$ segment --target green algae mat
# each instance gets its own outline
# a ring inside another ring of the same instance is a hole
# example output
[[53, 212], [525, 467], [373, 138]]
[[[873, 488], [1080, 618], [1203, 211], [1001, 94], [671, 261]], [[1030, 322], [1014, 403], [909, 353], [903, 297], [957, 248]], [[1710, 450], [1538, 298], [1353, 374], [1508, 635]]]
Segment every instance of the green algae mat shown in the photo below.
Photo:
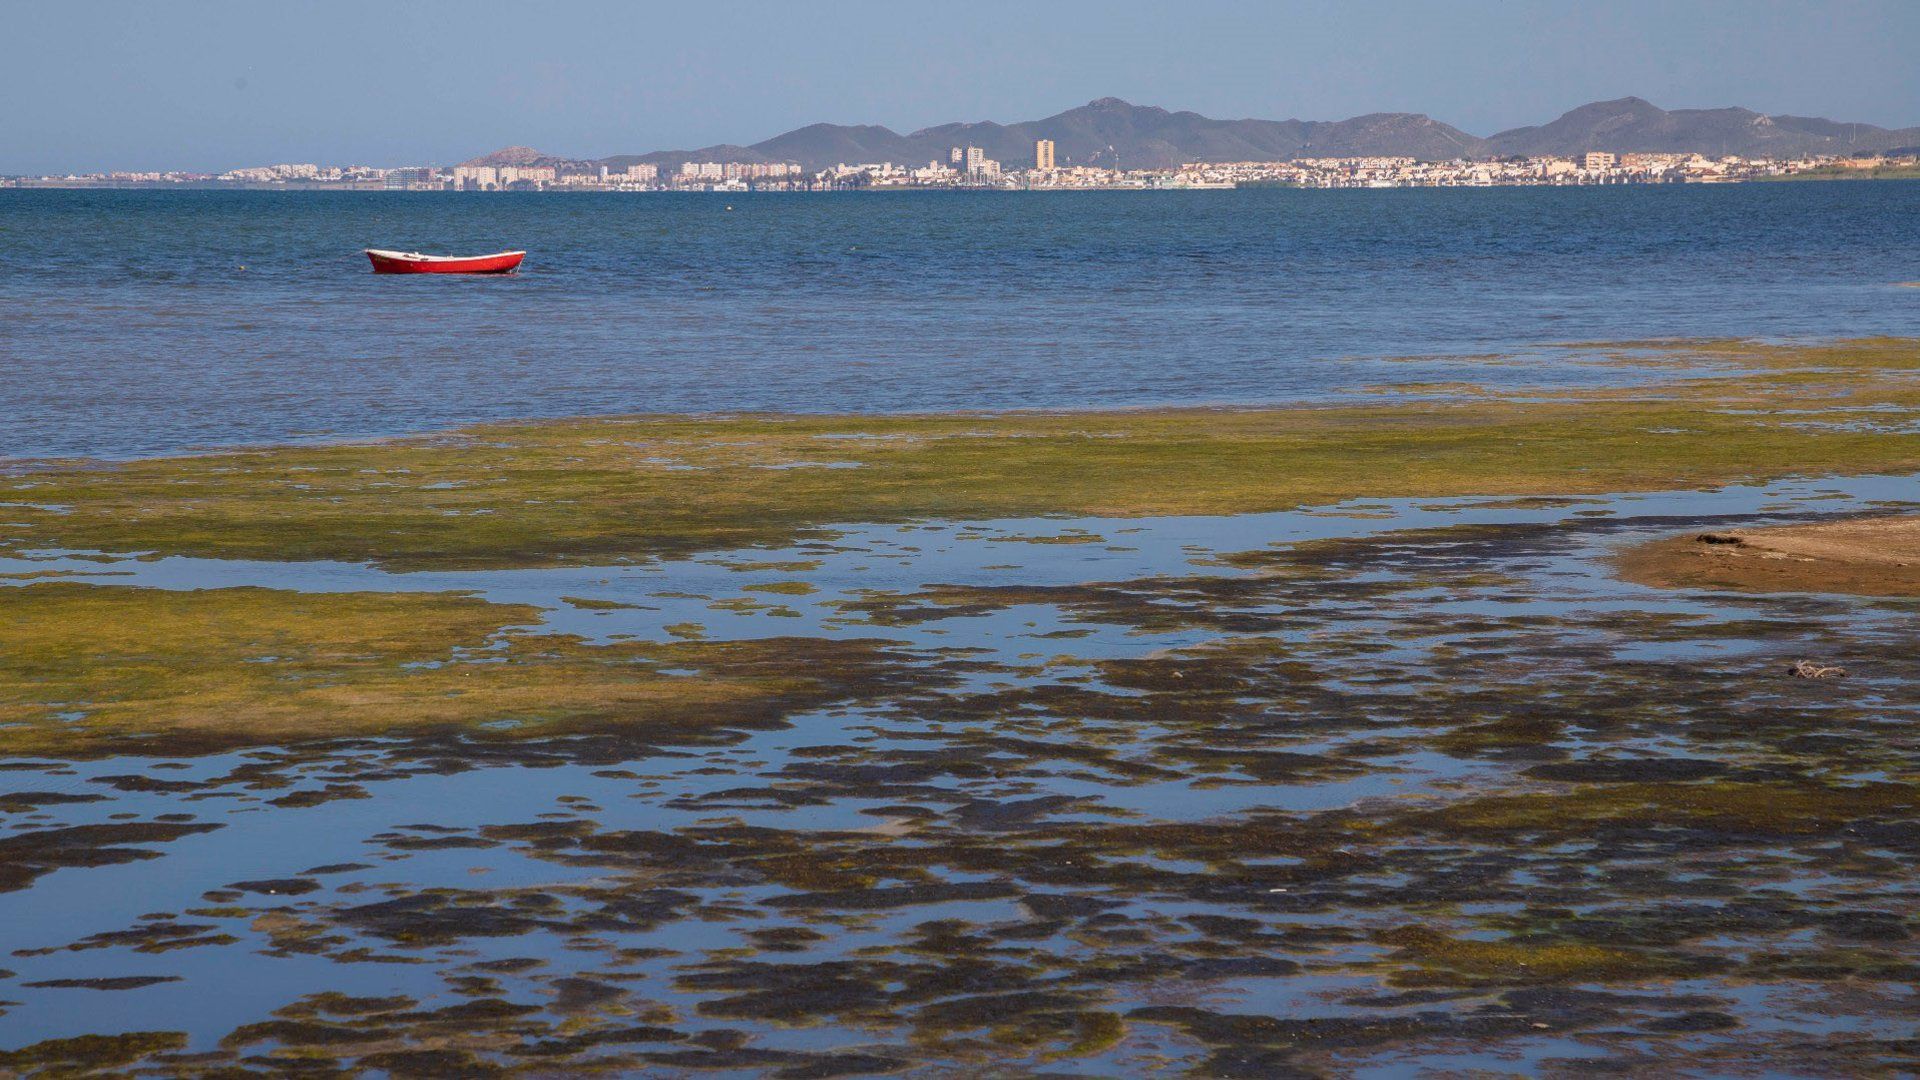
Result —
[[[1920, 972], [1920, 606], [1896, 597], [1645, 589], [1612, 573], [1621, 548], [1679, 532], [1920, 512], [1920, 345], [1861, 340], [1816, 346], [1651, 342], [1592, 347], [1672, 376], [1651, 384], [1531, 397], [1471, 390], [1326, 408], [899, 417], [638, 417], [501, 425], [397, 441], [16, 470], [0, 518], [0, 922], [0, 1073], [43, 1076], [1114, 1075], [1582, 1074], [1623, 1066], [1656, 1075], [1904, 1075], [1920, 1064], [1911, 1001]], [[1797, 678], [1800, 659], [1845, 675]]]
[[1443, 399], [1356, 407], [853, 417], [638, 417], [487, 426], [450, 434], [363, 445], [286, 448], [36, 471], [13, 481], [0, 549], [172, 554], [231, 559], [371, 561], [394, 569], [491, 568], [601, 563], [758, 545], [783, 545], [841, 523], [1066, 515], [1115, 516], [1250, 513], [1366, 498], [1607, 492], [1692, 487], [1793, 475], [1899, 471], [1920, 464], [1920, 435], [1898, 421], [1920, 405], [1920, 345], [1905, 339], [1800, 347], [1718, 344], [1611, 346], [1644, 367], [1651, 355], [1675, 369], [1671, 383], [1546, 396], [1461, 392]]

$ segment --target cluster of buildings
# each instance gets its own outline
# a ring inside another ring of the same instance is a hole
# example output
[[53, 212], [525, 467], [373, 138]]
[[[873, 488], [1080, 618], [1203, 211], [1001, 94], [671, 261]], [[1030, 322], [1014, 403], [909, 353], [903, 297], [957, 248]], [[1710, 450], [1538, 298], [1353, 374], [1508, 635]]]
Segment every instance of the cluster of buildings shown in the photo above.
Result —
[[564, 170], [555, 166], [456, 166], [434, 179], [446, 188], [465, 191], [533, 190], [557, 187], [606, 188], [616, 190], [643, 190], [655, 184], [659, 175], [658, 166], [648, 163], [634, 163], [616, 171], [603, 164], [584, 169]]
[[976, 146], [958, 146], [922, 166], [889, 162], [841, 164], [810, 173], [797, 163], [685, 162], [670, 171], [648, 162], [614, 168], [600, 163], [392, 168], [282, 164], [210, 174], [179, 172], [114, 172], [64, 176], [0, 178], [0, 187], [136, 187], [178, 185], [284, 189], [448, 191], [792, 191], [966, 188], [996, 190], [1204, 189], [1249, 186], [1363, 188], [1738, 182], [1817, 171], [1823, 176], [1901, 164], [1882, 157], [1712, 158], [1697, 154], [1618, 154], [1594, 151], [1571, 157], [1534, 157], [1491, 160], [1422, 161], [1404, 157], [1311, 158], [1279, 162], [1192, 163], [1169, 169], [1123, 170], [1060, 163], [1053, 140], [1037, 140], [1030, 166], [1008, 168]]
[[1030, 167], [1008, 168], [976, 146], [952, 147], [946, 158], [916, 165], [887, 162], [839, 164], [809, 175], [796, 166], [686, 164], [666, 187], [713, 190], [887, 190], [929, 188], [967, 188], [997, 190], [1208, 189], [1260, 186], [1327, 188], [1447, 187], [1734, 182], [1809, 172], [1880, 168], [1890, 164], [1885, 157], [1779, 159], [1705, 156], [1697, 154], [1618, 154], [1594, 151], [1571, 157], [1535, 157], [1480, 161], [1424, 161], [1401, 157], [1318, 158], [1276, 162], [1192, 163], [1169, 169], [1123, 170], [1060, 163], [1052, 140], [1038, 140]]
[[1282, 162], [1188, 163], [1172, 169], [1118, 170], [1087, 166], [1059, 166], [1054, 143], [1043, 139], [1036, 143], [1033, 167], [1010, 172], [971, 147], [954, 149], [946, 167], [936, 161], [921, 169], [886, 163], [838, 166], [821, 175], [841, 187], [980, 187], [1019, 190], [1088, 189], [1204, 189], [1249, 186], [1289, 186], [1315, 188], [1370, 188], [1735, 182], [1803, 173], [1883, 168], [1891, 163], [1886, 157], [1772, 159], [1732, 157], [1711, 158], [1697, 154], [1622, 154], [1594, 151], [1571, 157], [1534, 157], [1479, 161], [1422, 161], [1407, 157], [1308, 158]]
[[1885, 157], [1776, 159], [1729, 157], [1712, 158], [1697, 154], [1619, 154], [1595, 151], [1572, 157], [1535, 157], [1480, 161], [1429, 162], [1406, 158], [1324, 158], [1284, 162], [1198, 163], [1185, 165], [1166, 176], [1161, 186], [1192, 187], [1279, 185], [1322, 188], [1436, 187], [1680, 183], [1721, 183], [1791, 175], [1817, 169], [1874, 168], [1887, 164]]
[[685, 162], [680, 167], [678, 175], [683, 182], [717, 182], [738, 181], [745, 182], [765, 180], [783, 181], [800, 180], [803, 171], [798, 163], [749, 163]]

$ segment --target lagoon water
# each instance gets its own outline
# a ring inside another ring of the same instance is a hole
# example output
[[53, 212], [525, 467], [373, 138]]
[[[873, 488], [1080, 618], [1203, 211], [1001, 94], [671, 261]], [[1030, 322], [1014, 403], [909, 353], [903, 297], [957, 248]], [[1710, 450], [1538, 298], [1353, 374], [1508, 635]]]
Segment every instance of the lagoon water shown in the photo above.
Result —
[[[433, 731], [209, 751], [160, 738], [110, 758], [0, 758], [0, 1067], [307, 1070], [333, 1064], [383, 1075], [907, 1075], [1568, 1075], [1623, 1061], [1664, 1076], [1890, 1074], [1911, 1061], [1913, 971], [1920, 970], [1920, 805], [1910, 784], [1920, 712], [1912, 600], [1664, 591], [1616, 579], [1611, 554], [1668, 533], [1920, 510], [1920, 484], [1901, 473], [1579, 497], [1382, 499], [1229, 517], [839, 523], [783, 547], [594, 566], [394, 573], [358, 563], [246, 561], [18, 548], [0, 561], [0, 592], [105, 587], [467, 593], [529, 613], [528, 633], [677, 647], [694, 674], [707, 649], [774, 640], [800, 657], [878, 649], [886, 662], [826, 703], [692, 724], [516, 738], [510, 709], [467, 736]], [[674, 410], [890, 410], [1332, 400], [1383, 383], [1591, 384], [1672, 376], [1555, 343], [1659, 337], [1919, 334], [1920, 183], [1701, 188], [960, 196], [509, 196], [0, 192], [0, 239], [47, 253], [34, 272], [0, 275], [0, 457], [129, 456], [221, 444], [389, 434], [495, 417]], [[513, 279], [376, 278], [356, 252], [365, 245], [534, 250]], [[63, 700], [16, 714], [85, 728], [89, 703]], [[1793, 658], [1844, 662], [1846, 679], [1788, 679]], [[13, 514], [58, 513], [18, 475]], [[424, 664], [497, 662], [481, 648]]]
[[[865, 195], [474, 195], [230, 192], [0, 191], [0, 238], [20, 261], [0, 279], [0, 458], [145, 455], [211, 445], [384, 435], [507, 417], [718, 410], [885, 411], [1315, 401], [1387, 381], [1567, 382], [1611, 377], [1553, 349], [1554, 343], [1648, 337], [1756, 336], [1782, 339], [1919, 333], [1920, 253], [1920, 181], [1636, 188]], [[359, 252], [367, 245], [459, 253], [523, 247], [531, 252], [522, 274], [504, 280], [375, 277]], [[1487, 353], [1518, 354], [1518, 364], [1477, 362]]]

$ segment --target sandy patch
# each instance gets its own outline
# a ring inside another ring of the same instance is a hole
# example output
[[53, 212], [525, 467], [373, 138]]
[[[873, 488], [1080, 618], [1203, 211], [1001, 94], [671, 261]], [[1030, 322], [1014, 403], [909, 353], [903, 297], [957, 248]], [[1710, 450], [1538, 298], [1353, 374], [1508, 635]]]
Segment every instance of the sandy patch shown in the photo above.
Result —
[[1894, 516], [1768, 528], [1728, 530], [1666, 538], [1628, 550], [1617, 560], [1621, 574], [1629, 581], [1664, 587], [1734, 589], [1752, 591], [1805, 591], [1887, 596], [1920, 596], [1920, 516]]

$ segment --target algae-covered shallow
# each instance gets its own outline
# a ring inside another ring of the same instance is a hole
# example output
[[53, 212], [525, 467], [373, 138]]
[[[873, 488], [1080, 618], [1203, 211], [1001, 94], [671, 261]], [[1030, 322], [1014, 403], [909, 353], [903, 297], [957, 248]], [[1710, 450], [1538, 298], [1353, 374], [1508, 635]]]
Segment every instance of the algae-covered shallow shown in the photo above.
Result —
[[613, 730], [634, 741], [699, 741], [718, 729], [763, 725], [789, 709], [868, 694], [887, 673], [888, 657], [874, 642], [775, 639], [746, 642], [588, 645], [565, 635], [528, 632], [539, 610], [449, 593], [303, 593], [254, 587], [183, 591], [40, 580], [0, 591], [0, 751], [12, 754], [188, 753], [229, 747], [379, 734], [478, 730], [524, 737]]
[[[21, 473], [34, 538], [0, 562], [0, 925], [0, 1069], [31, 1074], [745, 1075], [1574, 1073], [1621, 1061], [1652, 1074], [1897, 1074], [1914, 1068], [1920, 677], [1911, 646], [1920, 609], [1898, 597], [1651, 589], [1614, 576], [1616, 554], [1663, 535], [1805, 525], [1920, 509], [1903, 428], [1903, 347], [1879, 342], [1817, 351], [1692, 345], [1695, 356], [1756, 373], [1740, 383], [1685, 377], [1655, 395], [1452, 402], [1541, 424], [1519, 451], [1467, 429], [1447, 452], [1433, 410], [1346, 414], [1362, 446], [1376, 427], [1439, 441], [1402, 487], [1292, 472], [1331, 445], [1331, 412], [1247, 414], [1121, 414], [837, 421], [643, 419], [495, 430], [502, 491], [601, 494], [596, 508], [510, 511], [577, 528], [548, 543], [416, 528], [462, 455], [460, 438]], [[694, 515], [689, 488], [619, 481], [600, 439], [676, 425], [715, 480], [716, 529], [646, 533], [621, 507]], [[1119, 444], [1112, 468], [1236, 458], [1219, 438], [1256, 449], [1271, 469], [1123, 493], [1019, 471], [1024, 447], [1065, 471], [1087, 445]], [[1552, 424], [1603, 434], [1625, 409], [1717, 416], [1726, 454], [1665, 457], [1660, 431], [1597, 446], [1583, 470]], [[338, 453], [331, 495], [338, 522], [307, 516], [306, 495], [251, 484]], [[1781, 403], [1815, 382], [1841, 395], [1832, 417]], [[266, 522], [332, 537], [274, 553]], [[787, 455], [860, 469], [753, 469]], [[1795, 678], [1798, 660], [1846, 668], [1844, 678]], [[835, 485], [878, 475], [880, 496]]]
[[[497, 425], [375, 444], [286, 448], [27, 471], [12, 479], [0, 550], [178, 554], [219, 558], [371, 561], [401, 569], [599, 564], [822, 537], [840, 523], [1067, 515], [1128, 516], [1272, 511], [1357, 498], [1469, 495], [1554, 495], [1690, 487], [1783, 476], [1889, 472], [1920, 465], [1920, 343], [1903, 338], [1798, 346], [1721, 342], [1591, 346], [1585, 353], [1670, 372], [1661, 382], [1554, 393], [1467, 391], [1432, 399], [1413, 395], [1363, 407], [875, 416], [651, 416]], [[849, 468], [800, 468], [825, 456]]]

